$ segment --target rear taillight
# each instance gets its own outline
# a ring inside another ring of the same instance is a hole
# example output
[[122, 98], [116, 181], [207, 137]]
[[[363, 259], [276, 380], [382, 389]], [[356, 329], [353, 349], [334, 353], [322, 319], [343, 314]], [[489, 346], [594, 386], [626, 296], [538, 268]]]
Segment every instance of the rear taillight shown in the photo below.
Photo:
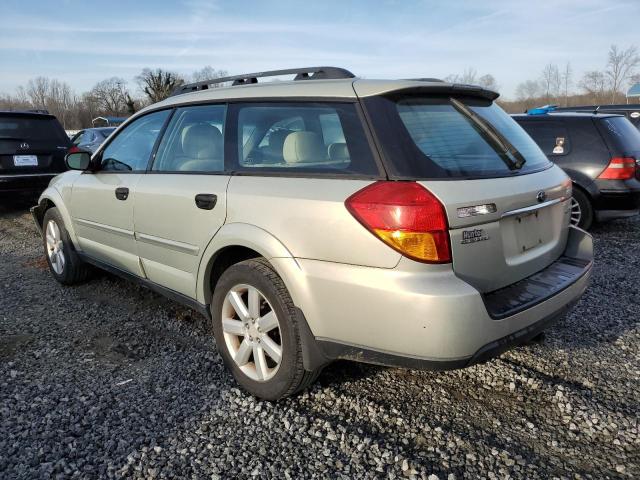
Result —
[[606, 169], [597, 177], [600, 179], [614, 179], [621, 180], [630, 179], [635, 176], [636, 164], [636, 160], [631, 157], [613, 157]]
[[422, 186], [414, 182], [379, 181], [368, 186], [354, 194], [346, 200], [345, 204], [350, 213], [365, 227], [384, 242], [404, 255], [415, 260], [431, 263], [447, 263], [451, 261], [451, 255], [446, 214], [443, 206], [435, 196]]

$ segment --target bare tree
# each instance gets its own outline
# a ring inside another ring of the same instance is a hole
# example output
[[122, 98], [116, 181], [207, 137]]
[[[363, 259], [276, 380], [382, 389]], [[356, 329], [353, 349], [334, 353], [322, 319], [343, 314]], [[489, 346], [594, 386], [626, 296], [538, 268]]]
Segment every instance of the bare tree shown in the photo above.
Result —
[[593, 103], [597, 103], [604, 97], [607, 87], [607, 79], [605, 74], [600, 71], [588, 71], [583, 76], [579, 84], [580, 87], [588, 94], [592, 97]]
[[478, 82], [477, 77], [477, 73], [476, 69], [469, 67], [464, 70], [462, 74], [451, 74], [445, 77], [445, 81], [452, 83], [472, 84], [476, 84]]
[[573, 83], [572, 78], [573, 71], [570, 62], [567, 62], [564, 69], [562, 73], [562, 81], [564, 93], [564, 105], [568, 107], [569, 91]]
[[541, 91], [541, 86], [539, 81], [533, 80], [528, 80], [519, 84], [516, 89], [516, 95], [519, 100], [530, 100], [535, 98], [539, 96]]
[[487, 89], [495, 91], [499, 91], [499, 86], [494, 76], [490, 74], [486, 74], [479, 77], [477, 81], [477, 84]]
[[97, 109], [101, 114], [110, 115], [120, 115], [128, 111], [127, 102], [130, 98], [126, 88], [126, 83], [124, 79], [117, 77], [112, 77], [101, 81], [93, 87], [89, 93], [93, 100]]
[[[225, 70], [217, 70], [210, 66], [206, 66], [199, 70], [193, 72], [189, 80], [193, 82], [198, 82], [208, 80], [220, 78], [228, 76], [228, 72]], [[211, 87], [217, 87], [222, 86], [221, 84], [212, 84]]]
[[185, 82], [177, 73], [163, 70], [159, 68], [153, 70], [146, 68], [136, 78], [141, 88], [152, 103], [167, 99], [176, 88]]
[[551, 102], [553, 98], [557, 98], [561, 87], [561, 76], [557, 65], [550, 63], [544, 67], [541, 77], [541, 82], [546, 98], [547, 102]]
[[48, 107], [46, 106], [50, 80], [45, 77], [40, 76], [28, 81], [26, 93], [30, 101], [34, 108], [45, 109]]
[[616, 45], [612, 45], [609, 50], [606, 74], [609, 79], [611, 92], [612, 95], [611, 100], [614, 104], [617, 97], [626, 83], [634, 73], [635, 69], [640, 65], [640, 57], [636, 46], [631, 46], [624, 50], [619, 49]]

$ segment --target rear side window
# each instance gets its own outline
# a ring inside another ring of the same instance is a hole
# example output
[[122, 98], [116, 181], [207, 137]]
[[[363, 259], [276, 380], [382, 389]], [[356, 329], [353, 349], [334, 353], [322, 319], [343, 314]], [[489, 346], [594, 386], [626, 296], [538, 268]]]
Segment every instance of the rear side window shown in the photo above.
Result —
[[291, 103], [237, 104], [233, 106], [237, 132], [237, 154], [239, 170], [264, 172], [268, 171], [281, 173], [294, 172], [340, 174], [379, 175], [378, 169], [371, 152], [361, 121], [353, 104], [343, 103], [317, 103]]
[[600, 124], [609, 143], [611, 143], [614, 149], [617, 150], [617, 154], [631, 154], [638, 155], [640, 152], [640, 133], [627, 118], [622, 117], [608, 117], [600, 120]]
[[69, 144], [69, 140], [57, 119], [50, 117], [41, 117], [17, 116], [0, 116], [0, 139], [5, 139], [29, 141], [55, 144], [55, 146], [65, 146]]
[[554, 121], [537, 121], [523, 121], [519, 122], [522, 127], [535, 141], [545, 154], [549, 156], [560, 156], [569, 154], [571, 151], [571, 140], [567, 128], [562, 122]]
[[462, 97], [458, 98], [440, 97], [405, 96], [396, 98], [374, 97], [366, 101], [377, 135], [382, 143], [392, 176], [415, 178], [481, 178], [506, 176], [537, 171], [548, 167], [550, 163], [537, 145], [516, 122], [499, 107], [489, 100]]
[[175, 112], [160, 144], [151, 171], [176, 172], [191, 172], [212, 173], [224, 171], [224, 147], [223, 142], [226, 105], [206, 105], [178, 108]]

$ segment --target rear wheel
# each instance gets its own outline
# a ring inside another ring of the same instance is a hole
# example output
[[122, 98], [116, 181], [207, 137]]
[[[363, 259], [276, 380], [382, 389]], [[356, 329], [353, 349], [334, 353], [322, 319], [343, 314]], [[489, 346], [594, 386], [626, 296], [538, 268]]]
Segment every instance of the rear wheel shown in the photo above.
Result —
[[282, 280], [265, 259], [250, 259], [231, 266], [221, 276], [215, 288], [212, 301], [212, 327], [218, 348], [226, 364], [239, 384], [248, 392], [258, 397], [269, 400], [278, 400], [305, 388], [315, 380], [319, 371], [305, 371], [303, 364], [300, 336], [296, 311], [290, 296]]
[[61, 216], [57, 208], [54, 207], [46, 210], [43, 221], [43, 240], [45, 253], [51, 274], [58, 281], [63, 284], [69, 285], [79, 283], [85, 281], [88, 277], [90, 273], [90, 266], [83, 262], [75, 251]]
[[574, 187], [571, 202], [571, 224], [585, 230], [589, 229], [593, 222], [594, 214], [592, 205], [587, 195], [580, 190]]

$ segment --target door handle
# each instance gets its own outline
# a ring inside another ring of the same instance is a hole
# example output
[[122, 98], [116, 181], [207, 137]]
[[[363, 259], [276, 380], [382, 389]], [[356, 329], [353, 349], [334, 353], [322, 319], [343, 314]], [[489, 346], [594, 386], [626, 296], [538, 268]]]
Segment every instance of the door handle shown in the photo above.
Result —
[[117, 187], [115, 191], [115, 195], [118, 200], [127, 200], [129, 193], [129, 189], [126, 187]]
[[195, 197], [195, 202], [197, 207], [201, 209], [208, 210], [212, 210], [215, 206], [217, 202], [217, 195], [213, 194], [197, 194]]

